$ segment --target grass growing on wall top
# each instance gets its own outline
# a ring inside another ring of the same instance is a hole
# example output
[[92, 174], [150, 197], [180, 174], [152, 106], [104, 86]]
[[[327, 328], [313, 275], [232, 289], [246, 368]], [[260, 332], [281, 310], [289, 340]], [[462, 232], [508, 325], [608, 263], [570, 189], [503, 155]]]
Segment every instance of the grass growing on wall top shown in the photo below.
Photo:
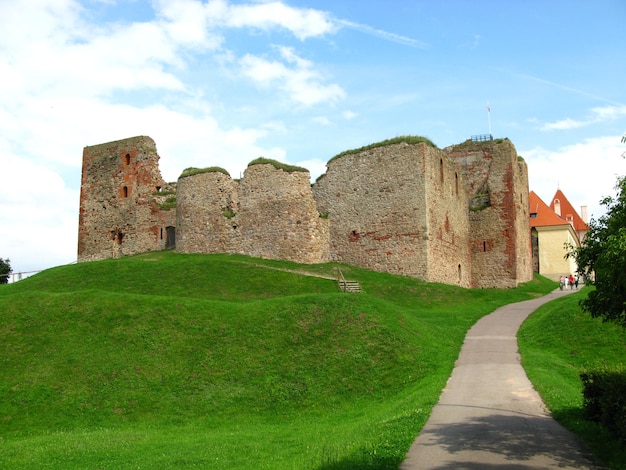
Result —
[[179, 179], [185, 177], [191, 176], [204, 173], [219, 172], [224, 174], [230, 176], [228, 171], [220, 167], [212, 166], [213, 167], [199, 168], [189, 167], [184, 170], [179, 177]]
[[262, 164], [269, 164], [273, 166], [277, 169], [281, 169], [287, 172], [306, 172], [310, 171], [305, 168], [276, 161], [277, 160], [269, 159], [264, 157], [260, 157], [248, 163], [248, 167], [255, 165]]
[[176, 196], [169, 196], [171, 197], [167, 197], [163, 203], [158, 203], [159, 208], [162, 210], [170, 210], [174, 208], [176, 208], [176, 200], [177, 202]]
[[330, 159], [329, 162], [346, 155], [355, 154], [368, 150], [400, 143], [415, 144], [423, 143], [434, 148], [438, 147], [428, 138], [421, 136], [398, 136], [398, 137], [367, 145], [357, 149], [347, 150], [338, 154]]

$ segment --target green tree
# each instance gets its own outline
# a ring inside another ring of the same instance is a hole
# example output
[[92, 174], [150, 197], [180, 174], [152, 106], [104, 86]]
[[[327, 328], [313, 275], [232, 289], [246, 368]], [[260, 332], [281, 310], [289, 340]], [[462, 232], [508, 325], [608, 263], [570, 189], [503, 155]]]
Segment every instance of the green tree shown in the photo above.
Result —
[[607, 208], [606, 214], [590, 222], [590, 229], [585, 238], [583, 245], [570, 251], [569, 255], [574, 257], [578, 266], [578, 271], [596, 287], [580, 303], [583, 310], [588, 312], [594, 317], [599, 317], [606, 321], [613, 321], [626, 328], [626, 177], [619, 177], [615, 188], [617, 193], [616, 197], [606, 197], [600, 203]]
[[10, 274], [12, 273], [12, 269], [10, 263], [10, 259], [6, 259], [0, 258], [0, 284], [7, 284], [9, 279]]

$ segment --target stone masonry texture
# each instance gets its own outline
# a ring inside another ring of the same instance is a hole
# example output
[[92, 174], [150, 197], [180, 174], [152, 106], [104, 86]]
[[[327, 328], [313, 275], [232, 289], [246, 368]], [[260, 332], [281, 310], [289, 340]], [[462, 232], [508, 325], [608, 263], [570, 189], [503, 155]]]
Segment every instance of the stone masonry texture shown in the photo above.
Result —
[[94, 146], [85, 147], [83, 154], [83, 161], [80, 200], [78, 247], [78, 261], [90, 261], [165, 249], [167, 244], [168, 227], [175, 226], [175, 210], [166, 211], [160, 209], [158, 194], [170, 188], [161, 178], [158, 166], [159, 159], [154, 141], [150, 137], [141, 136]]
[[[528, 169], [508, 139], [484, 142], [467, 142], [440, 150], [424, 143], [394, 143], [344, 153], [328, 161], [326, 172], [312, 186], [308, 170], [287, 170], [271, 163], [251, 163], [238, 181], [221, 171], [208, 170], [180, 178], [176, 184], [167, 184], [161, 179], [155, 143], [148, 137], [137, 137], [84, 148], [79, 227], [78, 261], [86, 261], [172, 248], [185, 253], [238, 253], [263, 258], [287, 260], [302, 263], [340, 262], [380, 271], [466, 287], [510, 288], [533, 279], [528, 204]], [[166, 196], [176, 204], [167, 211]]]

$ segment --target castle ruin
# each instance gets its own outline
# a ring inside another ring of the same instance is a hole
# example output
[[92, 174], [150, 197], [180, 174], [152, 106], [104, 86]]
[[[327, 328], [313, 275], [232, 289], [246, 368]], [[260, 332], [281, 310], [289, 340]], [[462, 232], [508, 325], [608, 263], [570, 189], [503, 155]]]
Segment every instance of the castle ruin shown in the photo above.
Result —
[[440, 150], [425, 139], [399, 138], [343, 153], [328, 161], [326, 172], [312, 185], [308, 170], [263, 159], [251, 162], [240, 180], [235, 180], [222, 168], [186, 169], [175, 183], [165, 184], [159, 171], [156, 145], [150, 137], [140, 136], [85, 148], [83, 153], [78, 250], [78, 262], [170, 249], [185, 253], [233, 253], [305, 263], [343, 262], [369, 269], [466, 287], [508, 288], [533, 279], [528, 208], [528, 178], [526, 165], [508, 139], [483, 142], [467, 142]]

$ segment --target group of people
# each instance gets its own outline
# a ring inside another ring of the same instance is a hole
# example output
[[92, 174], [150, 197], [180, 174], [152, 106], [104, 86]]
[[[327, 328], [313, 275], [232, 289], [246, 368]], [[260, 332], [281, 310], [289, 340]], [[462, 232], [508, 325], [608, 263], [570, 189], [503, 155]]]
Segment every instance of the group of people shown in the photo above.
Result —
[[579, 279], [578, 273], [576, 276], [575, 276], [571, 274], [568, 276], [560, 276], [559, 280], [559, 284], [560, 290], [567, 289], [568, 287], [573, 290], [574, 288], [578, 289]]

